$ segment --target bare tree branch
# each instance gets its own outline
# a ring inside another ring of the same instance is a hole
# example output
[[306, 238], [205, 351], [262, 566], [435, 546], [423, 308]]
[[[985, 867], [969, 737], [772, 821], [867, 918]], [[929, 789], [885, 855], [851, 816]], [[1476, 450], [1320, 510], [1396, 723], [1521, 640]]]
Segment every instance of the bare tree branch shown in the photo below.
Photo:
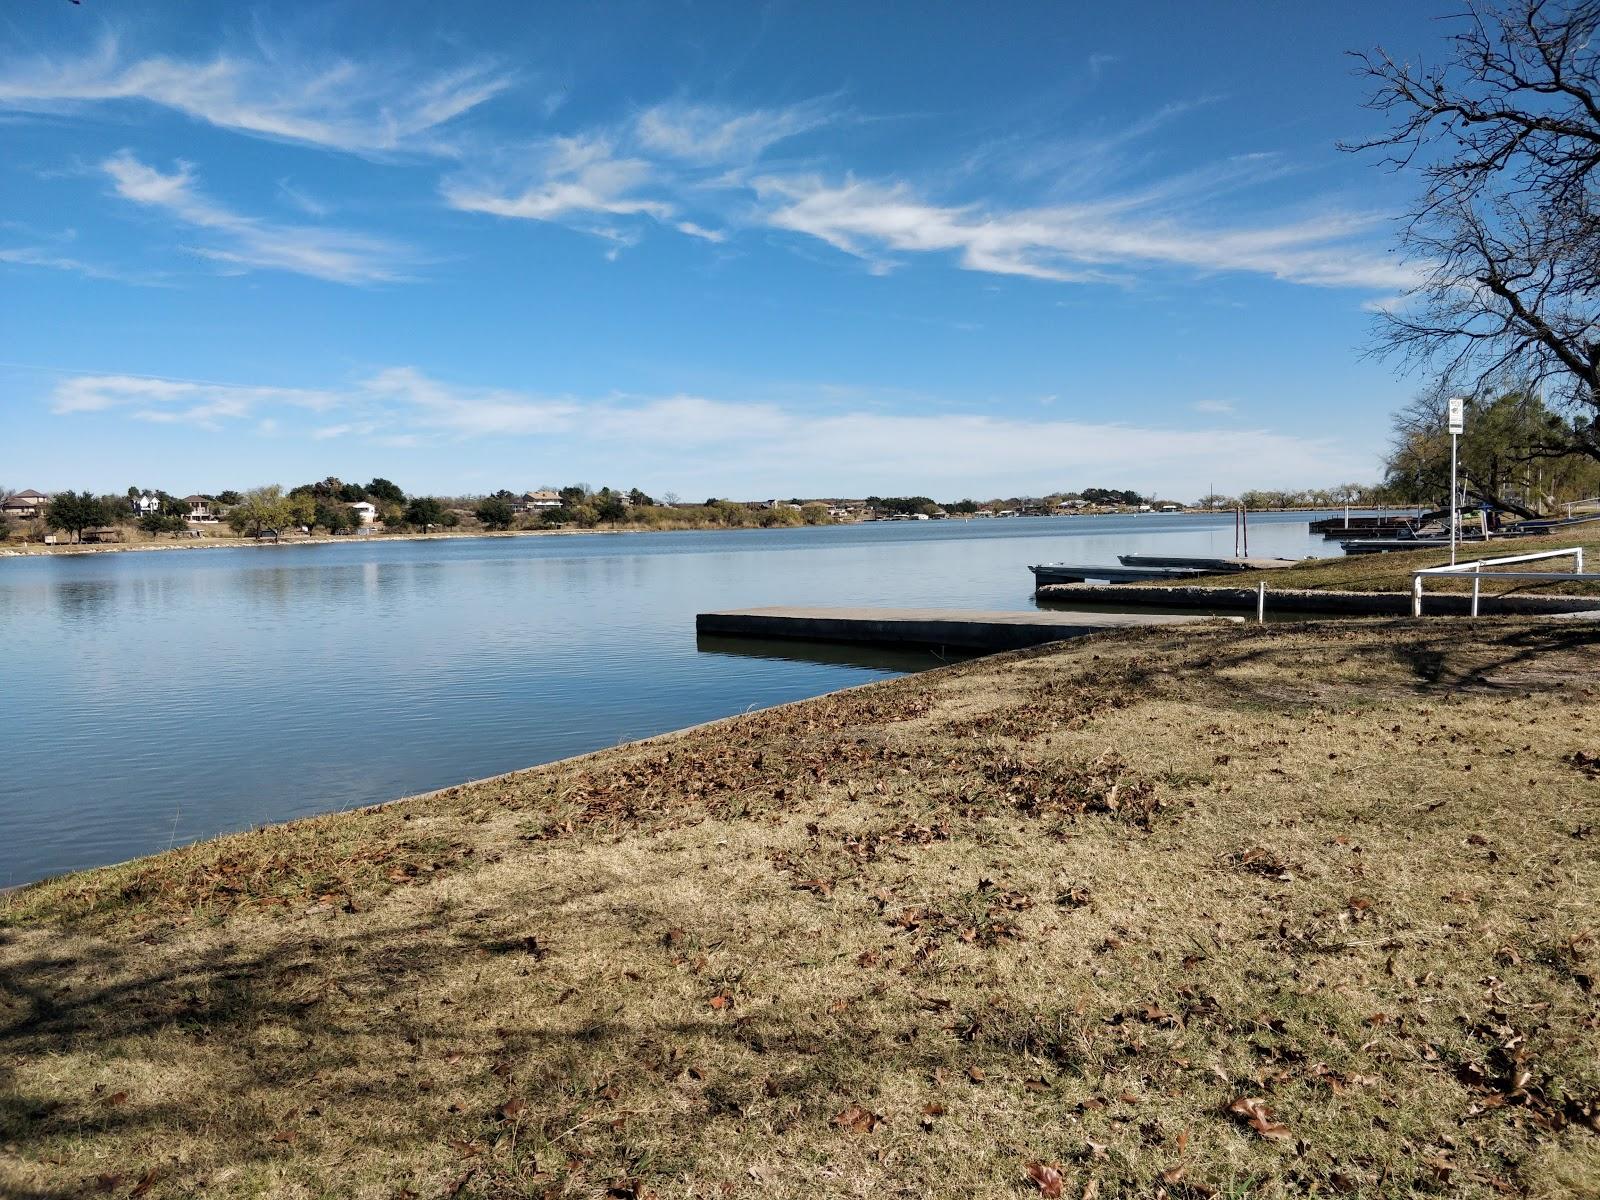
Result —
[[1382, 50], [1355, 54], [1359, 72], [1375, 84], [1369, 106], [1392, 121], [1387, 132], [1344, 149], [1382, 152], [1385, 166], [1420, 175], [1423, 185], [1400, 230], [1401, 249], [1419, 273], [1415, 287], [1380, 316], [1373, 352], [1435, 369], [1442, 386], [1476, 395], [1509, 373], [1526, 384], [1551, 386], [1555, 401], [1567, 409], [1569, 450], [1600, 461], [1600, 50], [1600, 0], [1510, 0], [1502, 10], [1472, 0], [1441, 64], [1431, 67], [1397, 62]]

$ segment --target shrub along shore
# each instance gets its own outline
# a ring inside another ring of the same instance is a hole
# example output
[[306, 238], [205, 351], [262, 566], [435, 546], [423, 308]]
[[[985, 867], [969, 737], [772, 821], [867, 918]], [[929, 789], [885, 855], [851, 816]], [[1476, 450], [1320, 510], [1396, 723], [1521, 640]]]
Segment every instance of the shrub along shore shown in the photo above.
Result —
[[0, 900], [0, 1193], [257, 1196], [995, 1196], [1580, 1195], [1600, 1180], [1600, 678], [1600, 631], [1584, 623], [1489, 620], [1133, 629], [878, 684], [387, 806], [267, 828], [29, 887]]

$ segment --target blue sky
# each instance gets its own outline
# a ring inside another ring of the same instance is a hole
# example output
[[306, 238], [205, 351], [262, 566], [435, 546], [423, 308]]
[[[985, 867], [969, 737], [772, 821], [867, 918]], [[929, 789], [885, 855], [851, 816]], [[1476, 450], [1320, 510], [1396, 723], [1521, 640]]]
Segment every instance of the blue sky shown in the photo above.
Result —
[[1390, 252], [1394, 217], [1416, 183], [1334, 147], [1378, 128], [1345, 51], [1374, 46], [1437, 57], [1446, 30], [1422, 4], [484, 4], [103, 5], [13, 5], [0, 20], [0, 483], [19, 488], [160, 486], [178, 492], [384, 474], [414, 492], [464, 493], [581, 480], [698, 497], [922, 492], [948, 498], [1112, 485], [1192, 498], [1209, 487], [1320, 486], [1377, 477], [1388, 415], [1418, 384], [1362, 357], [1374, 309], [1404, 290], [1410, 270]]

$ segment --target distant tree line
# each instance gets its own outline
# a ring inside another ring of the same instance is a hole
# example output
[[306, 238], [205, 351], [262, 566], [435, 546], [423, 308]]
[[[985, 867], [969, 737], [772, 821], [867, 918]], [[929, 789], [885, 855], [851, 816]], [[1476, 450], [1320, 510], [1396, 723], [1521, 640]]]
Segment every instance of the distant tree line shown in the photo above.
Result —
[[[1600, 496], [1600, 462], [1574, 444], [1571, 414], [1548, 406], [1532, 386], [1505, 386], [1495, 394], [1466, 396], [1464, 430], [1458, 440], [1458, 479], [1466, 500], [1532, 518], [1555, 510], [1562, 502]], [[1436, 385], [1395, 414], [1383, 488], [1385, 495], [1443, 507], [1448, 501], [1450, 486], [1450, 437], [1447, 424], [1447, 395]]]

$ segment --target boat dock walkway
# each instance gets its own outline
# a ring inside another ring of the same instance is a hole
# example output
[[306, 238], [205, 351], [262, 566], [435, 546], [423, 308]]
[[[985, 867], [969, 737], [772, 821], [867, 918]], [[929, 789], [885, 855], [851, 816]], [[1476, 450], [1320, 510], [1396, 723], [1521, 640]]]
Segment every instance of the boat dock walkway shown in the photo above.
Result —
[[1251, 557], [1229, 556], [1214, 557], [1183, 555], [1124, 554], [1117, 556], [1124, 567], [1160, 567], [1189, 569], [1217, 573], [1283, 569], [1297, 566], [1301, 560], [1277, 557]]
[[1190, 623], [1209, 618], [1182, 614], [851, 608], [783, 606], [697, 614], [697, 634], [949, 648], [985, 652], [1022, 648], [1117, 628]]
[[1101, 580], [1111, 583], [1134, 582], [1167, 579], [1186, 579], [1212, 573], [1197, 567], [1147, 566], [1048, 563], [1028, 566], [1034, 575], [1037, 586], [1060, 583], [1084, 582], [1092, 580]]

